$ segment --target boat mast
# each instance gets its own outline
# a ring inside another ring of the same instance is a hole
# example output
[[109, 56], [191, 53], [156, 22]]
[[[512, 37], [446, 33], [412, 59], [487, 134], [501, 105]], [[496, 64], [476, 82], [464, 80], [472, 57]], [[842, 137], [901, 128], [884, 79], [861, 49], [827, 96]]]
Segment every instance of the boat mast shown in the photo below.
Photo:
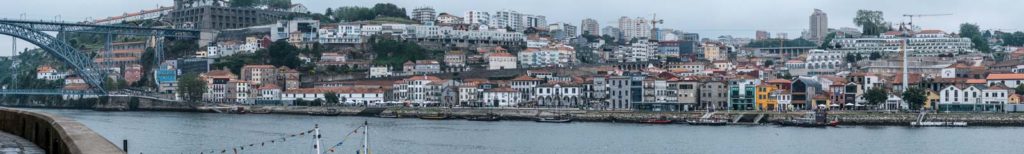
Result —
[[320, 140], [321, 136], [319, 132], [319, 128], [317, 123], [314, 128], [314, 133], [315, 131], [314, 138], [314, 150], [316, 154], [321, 154], [321, 145]]
[[362, 151], [367, 154], [371, 153], [368, 150], [368, 121], [364, 121], [364, 124], [363, 129], [364, 129], [363, 134], [363, 142]]

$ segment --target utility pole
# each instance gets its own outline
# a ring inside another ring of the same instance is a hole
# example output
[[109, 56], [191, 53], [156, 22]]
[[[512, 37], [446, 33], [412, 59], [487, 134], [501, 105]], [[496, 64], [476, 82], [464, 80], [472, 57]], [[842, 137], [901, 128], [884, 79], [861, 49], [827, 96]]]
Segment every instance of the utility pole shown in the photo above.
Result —
[[17, 55], [18, 54], [17, 47], [17, 42], [16, 44], [17, 38], [13, 36], [10, 38], [12, 39], [12, 43], [11, 68], [11, 81], [9, 87], [8, 85], [8, 89], [15, 89], [15, 88], [17, 84], [17, 74], [19, 74], [17, 70], [17, 66], [19, 65]]

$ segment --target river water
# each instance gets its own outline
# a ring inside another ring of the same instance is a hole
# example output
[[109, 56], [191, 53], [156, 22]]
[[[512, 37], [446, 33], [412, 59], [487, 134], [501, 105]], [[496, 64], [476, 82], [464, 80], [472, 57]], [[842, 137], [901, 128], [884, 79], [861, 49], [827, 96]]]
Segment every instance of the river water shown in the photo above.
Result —
[[[889, 126], [843, 126], [835, 128], [800, 128], [769, 125], [757, 126], [693, 126], [681, 124], [665, 125], [652, 125], [617, 123], [575, 122], [567, 124], [541, 123], [521, 121], [480, 122], [460, 120], [437, 121], [414, 119], [391, 119], [368, 117], [284, 115], [249, 115], [201, 113], [159, 112], [103, 112], [87, 110], [47, 109], [25, 109], [58, 114], [81, 122], [119, 146], [124, 139], [129, 140], [129, 153], [200, 153], [219, 152], [233, 153], [233, 148], [246, 147], [238, 153], [313, 154], [313, 137], [308, 135], [293, 137], [281, 142], [280, 138], [309, 130], [319, 123], [324, 147], [336, 144], [347, 134], [367, 120], [370, 125], [369, 145], [372, 153], [436, 153], [440, 154], [459, 153], [475, 154], [496, 153], [736, 153], [1020, 153], [1020, 143], [1024, 143], [1024, 127], [917, 128]], [[362, 141], [362, 135], [352, 135], [333, 153], [355, 153]], [[259, 143], [279, 139], [273, 143]]]

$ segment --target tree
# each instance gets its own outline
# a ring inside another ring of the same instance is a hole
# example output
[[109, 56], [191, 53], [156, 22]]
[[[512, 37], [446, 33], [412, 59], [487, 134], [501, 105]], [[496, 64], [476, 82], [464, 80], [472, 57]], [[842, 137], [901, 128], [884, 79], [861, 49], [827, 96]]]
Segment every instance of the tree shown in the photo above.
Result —
[[117, 89], [124, 89], [128, 87], [128, 83], [125, 79], [121, 78], [117, 80], [116, 85]]
[[205, 93], [207, 89], [206, 85], [206, 81], [200, 79], [198, 75], [194, 73], [190, 73], [182, 76], [178, 79], [178, 84], [177, 91], [179, 96], [185, 101], [191, 103], [197, 103], [202, 100], [203, 93]]
[[386, 39], [381, 39], [376, 41], [372, 41], [371, 48], [372, 53], [376, 55], [377, 58], [373, 60], [373, 63], [379, 65], [401, 66], [404, 62], [417, 60], [428, 59], [428, 56], [438, 53], [444, 53], [440, 51], [429, 51], [423, 48], [416, 43], [399, 41], [400, 40]]
[[763, 62], [763, 66], [765, 67], [769, 67], [773, 65], [774, 65], [774, 61], [769, 59], [770, 60], [766, 60]]
[[1004, 45], [1011, 46], [1024, 46], [1024, 32], [1019, 31], [1011, 33], [1002, 33], [997, 31], [996, 36], [1002, 40]]
[[269, 61], [270, 64], [276, 66], [274, 67], [286, 66], [290, 68], [296, 68], [304, 62], [298, 58], [299, 53], [299, 49], [296, 47], [283, 40], [278, 40], [273, 43], [268, 47], [268, 51], [269, 57], [265, 57], [270, 60]]
[[796, 39], [789, 40], [773, 39], [769, 39], [752, 41], [745, 46], [750, 47], [755, 47], [753, 48], [762, 47], [777, 47], [781, 46], [790, 47], [814, 47], [819, 46], [815, 44], [815, 43], [805, 39], [800, 38]]
[[326, 92], [328, 93], [324, 93], [327, 103], [334, 104], [338, 104], [339, 102], [339, 98], [337, 94], [333, 92]]
[[849, 63], [854, 63], [860, 60], [858, 59], [860, 55], [859, 54], [847, 53], [845, 57], [846, 61]]
[[110, 78], [104, 78], [104, 80], [102, 84], [103, 88], [109, 91], [117, 90], [118, 88], [118, 83], [114, 80]]
[[607, 35], [602, 35], [602, 39], [604, 40], [606, 44], [614, 45], [618, 45], [618, 43], [615, 38], [611, 36], [606, 34]]
[[270, 8], [283, 9], [289, 9], [291, 6], [292, 5], [291, 0], [264, 0], [264, 4], [268, 7]]
[[919, 109], [923, 106], [925, 101], [927, 100], [926, 91], [923, 89], [919, 87], [911, 87], [909, 88], [903, 92], [902, 97], [903, 101], [904, 101], [908, 104], [911, 109]]
[[261, 3], [260, 0], [230, 0], [229, 2], [229, 6], [232, 7], [254, 7], [260, 4]]
[[319, 98], [316, 99], [309, 103], [309, 106], [322, 106], [323, 104], [323, 100]]
[[400, 18], [409, 19], [407, 15], [406, 10], [395, 5], [390, 3], [379, 3], [374, 5], [372, 9], [378, 17], [379, 16], [396, 17]]
[[879, 11], [869, 10], [858, 10], [856, 17], [852, 20], [856, 25], [862, 27], [863, 35], [878, 35], [882, 33], [890, 30], [889, 23], [884, 20], [883, 12]]
[[356, 21], [371, 20], [376, 18], [376, 13], [372, 10], [368, 8], [362, 7], [340, 7], [333, 12], [336, 20], [343, 21]]
[[877, 60], [881, 58], [883, 56], [878, 52], [872, 52], [869, 57], [870, 60]]
[[888, 92], [880, 87], [876, 87], [867, 91], [864, 95], [865, 100], [867, 100], [869, 104], [873, 105], [877, 105], [880, 104], [888, 99]]
[[819, 49], [826, 49], [832, 47], [831, 42], [836, 36], [837, 34], [834, 32], [828, 34], [822, 43], [819, 47]]
[[1020, 84], [1022, 85], [1019, 85], [1015, 88], [1014, 89], [1015, 93], [1019, 95], [1024, 95], [1024, 84]]
[[968, 23], [964, 23], [960, 25], [960, 36], [970, 38], [974, 46], [973, 46], [976, 50], [981, 51], [987, 53], [991, 52], [992, 50], [989, 46], [987, 39], [983, 38], [978, 25]]

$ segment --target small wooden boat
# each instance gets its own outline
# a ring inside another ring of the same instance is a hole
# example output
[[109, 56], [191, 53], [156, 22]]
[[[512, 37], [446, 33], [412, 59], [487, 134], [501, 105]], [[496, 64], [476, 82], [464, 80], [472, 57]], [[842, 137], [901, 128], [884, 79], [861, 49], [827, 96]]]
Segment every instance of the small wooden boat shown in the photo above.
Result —
[[482, 116], [477, 116], [465, 118], [468, 120], [471, 121], [500, 121], [501, 119], [501, 117], [500, 116], [495, 114], [490, 113]]
[[250, 111], [249, 112], [249, 113], [254, 114], [268, 114], [272, 112], [270, 109], [264, 109], [260, 108], [262, 109], [254, 109]]
[[535, 120], [536, 122], [553, 123], [568, 123], [572, 121], [572, 119], [570, 118], [537, 118], [539, 119]]
[[673, 120], [669, 119], [665, 117], [661, 117], [657, 118], [653, 118], [640, 121], [640, 123], [651, 124], [669, 124], [673, 123]]
[[701, 125], [716, 126], [727, 125], [728, 123], [728, 121], [719, 119], [700, 119], [698, 120], [692, 120], [687, 122], [688, 124], [693, 125]]
[[553, 123], [567, 123], [572, 122], [573, 119], [571, 117], [567, 116], [559, 116], [555, 117], [540, 117], [535, 120], [536, 122]]
[[390, 114], [384, 113], [380, 114], [379, 113], [378, 117], [383, 118], [400, 118], [401, 116], [397, 114], [393, 113]]
[[451, 117], [446, 114], [435, 114], [431, 115], [423, 115], [419, 116], [420, 119], [431, 120], [442, 120], [451, 119], [449, 118]]

